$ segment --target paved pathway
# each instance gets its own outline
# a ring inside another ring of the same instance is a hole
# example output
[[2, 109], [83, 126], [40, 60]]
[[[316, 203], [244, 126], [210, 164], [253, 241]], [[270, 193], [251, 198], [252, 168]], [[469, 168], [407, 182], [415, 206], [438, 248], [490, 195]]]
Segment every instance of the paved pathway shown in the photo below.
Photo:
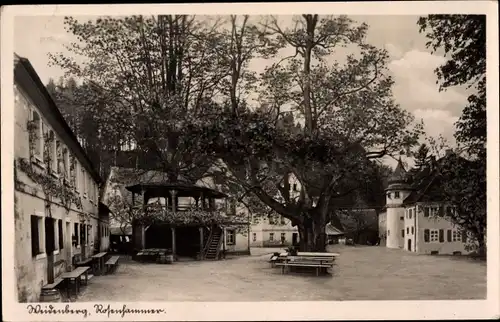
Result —
[[381, 247], [359, 246], [355, 247], [334, 245], [332, 250], [341, 254], [332, 276], [317, 277], [313, 274], [298, 274], [280, 275], [280, 268], [271, 268], [268, 262], [269, 254], [280, 249], [263, 249], [253, 250], [254, 255], [234, 258], [222, 261], [188, 262], [176, 263], [172, 265], [144, 264], [131, 261], [123, 261], [115, 274], [94, 277], [83, 291], [78, 301], [254, 301], [309, 300], [416, 300], [481, 299], [486, 297], [486, 263], [462, 258], [417, 255], [399, 250], [393, 250]]

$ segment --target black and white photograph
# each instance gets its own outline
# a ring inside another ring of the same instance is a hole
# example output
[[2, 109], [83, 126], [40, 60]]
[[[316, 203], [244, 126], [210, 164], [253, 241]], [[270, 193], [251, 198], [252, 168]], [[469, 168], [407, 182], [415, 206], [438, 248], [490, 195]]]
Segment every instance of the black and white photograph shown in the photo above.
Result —
[[302, 3], [276, 3], [164, 5], [133, 5], [11, 6], [2, 11], [2, 267], [3, 293], [9, 297], [8, 320], [46, 321], [113, 320], [225, 320], [489, 318], [500, 317], [499, 295], [498, 142], [498, 4], [494, 2], [400, 2], [392, 6], [387, 2]]

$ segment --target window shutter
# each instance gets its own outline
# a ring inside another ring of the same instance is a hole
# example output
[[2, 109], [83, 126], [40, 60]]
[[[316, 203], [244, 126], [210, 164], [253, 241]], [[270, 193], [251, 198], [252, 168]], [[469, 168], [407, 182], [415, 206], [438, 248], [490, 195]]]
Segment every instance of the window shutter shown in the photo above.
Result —
[[442, 207], [439, 207], [439, 216], [442, 217], [444, 216], [444, 206], [440, 206]]
[[429, 217], [429, 210], [431, 210], [427, 207], [425, 207], [424, 210], [424, 215], [425, 217]]
[[404, 230], [405, 229], [401, 230], [401, 234], [403, 238], [405, 235]]
[[429, 229], [425, 229], [424, 232], [424, 242], [429, 242], [430, 240], [430, 233]]
[[51, 218], [45, 218], [45, 235], [46, 247], [46, 251], [48, 254], [52, 253], [55, 249], [55, 237], [54, 220]]
[[38, 222], [38, 218], [32, 214], [31, 219], [31, 240], [32, 252], [32, 256], [34, 257], [39, 254], [39, 239]]
[[63, 224], [62, 220], [59, 220], [58, 223], [58, 231], [59, 245], [59, 249], [63, 249], [64, 247], [63, 228]]
[[466, 243], [467, 239], [467, 232], [468, 231], [464, 230], [462, 232], [462, 238], [461, 238], [463, 243]]
[[444, 242], [444, 231], [445, 230], [441, 229], [439, 231], [439, 241], [440, 243]]
[[452, 232], [449, 228], [447, 231], [447, 240], [448, 242], [452, 242]]

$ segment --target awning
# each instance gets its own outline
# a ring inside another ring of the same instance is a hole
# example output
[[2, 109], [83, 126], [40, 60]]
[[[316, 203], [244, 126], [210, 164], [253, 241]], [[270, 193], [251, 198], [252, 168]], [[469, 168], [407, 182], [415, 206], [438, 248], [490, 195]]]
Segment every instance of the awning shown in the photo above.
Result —
[[335, 227], [330, 223], [328, 223], [325, 228], [325, 233], [329, 236], [339, 236], [344, 235], [344, 232], [340, 231], [339, 229]]

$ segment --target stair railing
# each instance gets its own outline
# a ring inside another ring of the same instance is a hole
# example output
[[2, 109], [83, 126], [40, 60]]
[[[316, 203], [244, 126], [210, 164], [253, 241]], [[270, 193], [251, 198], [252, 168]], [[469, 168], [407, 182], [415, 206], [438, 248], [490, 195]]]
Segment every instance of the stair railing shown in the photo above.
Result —
[[210, 233], [206, 243], [204, 246], [203, 251], [203, 255], [206, 256], [208, 251], [209, 246], [213, 238], [213, 234], [214, 230], [212, 229], [210, 229]]
[[220, 254], [221, 250], [222, 243], [224, 240], [224, 235], [222, 229], [218, 227], [218, 229], [220, 232], [219, 241], [217, 246], [216, 259], [219, 259]]

